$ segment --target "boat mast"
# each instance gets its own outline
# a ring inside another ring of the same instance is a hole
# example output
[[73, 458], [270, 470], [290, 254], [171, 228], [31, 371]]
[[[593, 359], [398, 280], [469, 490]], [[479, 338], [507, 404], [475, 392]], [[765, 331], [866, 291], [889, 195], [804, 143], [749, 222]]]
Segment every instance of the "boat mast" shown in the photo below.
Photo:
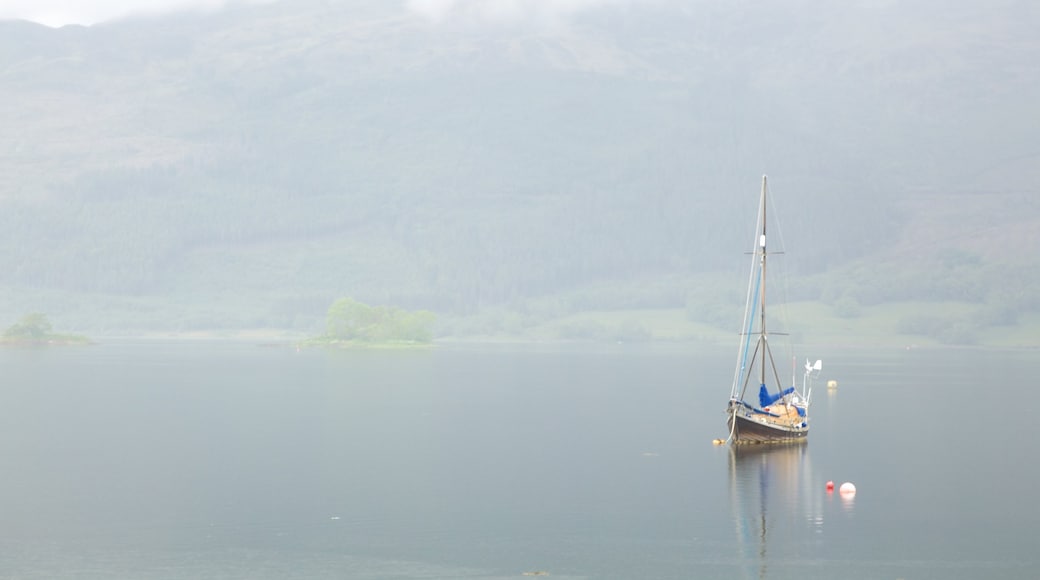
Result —
[[760, 336], [759, 341], [763, 343], [761, 346], [761, 362], [760, 366], [761, 380], [760, 384], [764, 385], [766, 382], [766, 360], [767, 356], [766, 351], [767, 347], [766, 340], [766, 318], [765, 314], [766, 298], [766, 219], [766, 205], [767, 177], [763, 174], [761, 197], [761, 213], [762, 217], [761, 230], [759, 241], [759, 247], [761, 254], [760, 261], [761, 282], [760, 303], [759, 307], [760, 311]]

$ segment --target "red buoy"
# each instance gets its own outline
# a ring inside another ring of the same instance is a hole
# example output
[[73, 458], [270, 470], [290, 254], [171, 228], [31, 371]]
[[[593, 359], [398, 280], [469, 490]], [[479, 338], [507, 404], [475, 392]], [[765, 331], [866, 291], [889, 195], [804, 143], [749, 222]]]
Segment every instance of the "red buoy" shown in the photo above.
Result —
[[833, 481], [827, 481], [826, 484], [826, 490], [829, 492], [833, 492], [835, 486]]

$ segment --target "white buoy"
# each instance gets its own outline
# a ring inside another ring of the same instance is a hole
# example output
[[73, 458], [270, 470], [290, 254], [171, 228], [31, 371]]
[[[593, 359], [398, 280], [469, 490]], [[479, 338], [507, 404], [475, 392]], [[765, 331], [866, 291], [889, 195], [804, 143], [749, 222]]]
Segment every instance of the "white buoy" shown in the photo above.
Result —
[[843, 495], [848, 496], [855, 495], [856, 491], [856, 487], [853, 483], [849, 482], [843, 482], [839, 488], [839, 493]]

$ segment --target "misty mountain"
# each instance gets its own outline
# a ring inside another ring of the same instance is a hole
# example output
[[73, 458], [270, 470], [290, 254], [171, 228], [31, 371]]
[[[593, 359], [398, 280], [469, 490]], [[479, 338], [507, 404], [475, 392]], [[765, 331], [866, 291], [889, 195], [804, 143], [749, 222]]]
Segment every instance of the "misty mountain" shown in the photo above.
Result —
[[[988, 300], [994, 276], [1037, 263], [1028, 253], [1040, 225], [1036, 186], [1040, 177], [1038, 8], [1024, 2], [828, 4], [822, 1], [605, 3], [580, 10], [547, 9], [495, 14], [463, 2], [444, 14], [428, 14], [394, 2], [310, 0], [53, 29], [23, 22], [0, 22], [0, 207], [0, 284], [12, 298], [2, 310], [13, 320], [27, 308], [46, 311], [89, 329], [249, 326], [312, 327], [337, 296], [461, 315], [489, 308], [526, 309], [532, 300], [566, 297], [564, 308], [682, 307], [693, 288], [739, 278], [753, 225], [760, 175], [770, 174], [790, 267], [806, 282], [794, 290], [803, 299], [831, 300], [852, 294], [860, 302], [935, 299]], [[942, 289], [951, 267], [973, 288], [962, 296]]]

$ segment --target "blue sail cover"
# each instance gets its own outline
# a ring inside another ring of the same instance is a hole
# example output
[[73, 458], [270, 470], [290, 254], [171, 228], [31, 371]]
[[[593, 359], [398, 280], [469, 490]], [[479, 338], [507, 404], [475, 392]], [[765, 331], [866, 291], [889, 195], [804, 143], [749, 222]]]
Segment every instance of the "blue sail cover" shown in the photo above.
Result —
[[765, 384], [760, 385], [759, 399], [760, 405], [763, 408], [771, 405], [784, 396], [793, 393], [795, 389], [794, 387], [790, 387], [777, 394], [770, 394], [767, 390]]

